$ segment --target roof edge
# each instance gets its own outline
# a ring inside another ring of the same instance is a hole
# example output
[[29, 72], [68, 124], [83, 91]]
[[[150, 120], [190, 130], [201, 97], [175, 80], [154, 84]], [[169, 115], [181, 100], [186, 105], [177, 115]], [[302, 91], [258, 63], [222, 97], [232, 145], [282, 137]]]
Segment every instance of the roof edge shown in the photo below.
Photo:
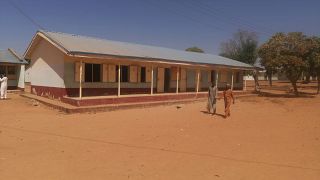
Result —
[[28, 54], [37, 37], [39, 36], [43, 38], [53, 45], [66, 54], [69, 54], [70, 52], [67, 48], [62, 45], [63, 44], [59, 42], [54, 39], [47, 34], [46, 35], [46, 31], [42, 30], [38, 30], [33, 37], [26, 50], [23, 56], [25, 59]]
[[15, 52], [12, 48], [8, 48], [8, 51], [11, 53], [20, 60], [24, 60], [23, 59], [20, 55], [17, 55], [19, 54]]
[[159, 58], [145, 57], [130, 56], [118, 55], [106, 54], [96, 53], [82, 52], [76, 51], [72, 51], [67, 55], [72, 56], [85, 56], [87, 55], [88, 57], [97, 58], [94, 56], [107, 56], [123, 58], [140, 59], [147, 59], [153, 61], [157, 60], [179, 64], [186, 64], [195, 65], [197, 64], [202, 65], [215, 66], [222, 67], [226, 67], [238, 69], [249, 70], [253, 70], [254, 68], [254, 67], [248, 64], [245, 64], [250, 66], [251, 67], [238, 66], [224, 65], [220, 64], [202, 63], [192, 62], [181, 60], [175, 60]]
[[60, 47], [62, 49], [68, 54], [70, 53], [70, 49], [69, 51], [65, 46], [64, 47], [62, 43], [53, 38], [45, 32], [49, 32], [51, 31], [40, 30], [37, 32], [41, 33], [47, 38], [51, 41], [56, 45]]

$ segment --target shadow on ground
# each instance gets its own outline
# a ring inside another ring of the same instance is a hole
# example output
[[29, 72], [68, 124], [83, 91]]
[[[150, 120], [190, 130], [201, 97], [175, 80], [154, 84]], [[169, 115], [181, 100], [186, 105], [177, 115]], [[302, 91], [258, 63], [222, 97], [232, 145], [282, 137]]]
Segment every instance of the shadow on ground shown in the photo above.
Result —
[[286, 98], [315, 98], [316, 94], [317, 95], [316, 93], [300, 92], [298, 93], [300, 94], [296, 95], [295, 94], [290, 92], [276, 93], [260, 91], [261, 92], [257, 94], [261, 97], [272, 97], [270, 98], [274, 97], [279, 98], [277, 97]]
[[224, 115], [222, 114], [217, 113], [213, 114], [206, 111], [199, 111], [205, 114], [206, 114], [214, 116], [219, 116], [224, 118]]

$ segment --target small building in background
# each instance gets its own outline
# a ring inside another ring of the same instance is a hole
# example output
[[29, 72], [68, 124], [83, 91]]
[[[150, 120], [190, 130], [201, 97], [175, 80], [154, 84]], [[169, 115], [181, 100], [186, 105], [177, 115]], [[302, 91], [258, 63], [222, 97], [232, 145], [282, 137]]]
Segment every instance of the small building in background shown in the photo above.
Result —
[[0, 50], [0, 74], [6, 73], [5, 74], [7, 75], [8, 79], [8, 88], [9, 90], [18, 89], [24, 89], [24, 81], [25, 65], [28, 64], [25, 60], [18, 55], [15, 51], [11, 49], [6, 49], [8, 50]]
[[[255, 68], [258, 74], [258, 80], [261, 81], [265, 81], [269, 80], [269, 76], [268, 78], [265, 67], [262, 66], [260, 62], [261, 60], [259, 57], [254, 65], [254, 69]], [[276, 72], [272, 74], [271, 79], [273, 81], [286, 81], [288, 80], [284, 74], [280, 72]], [[247, 73], [247, 74], [243, 76], [243, 80], [250, 81], [254, 81], [254, 80], [253, 76], [249, 73]]]

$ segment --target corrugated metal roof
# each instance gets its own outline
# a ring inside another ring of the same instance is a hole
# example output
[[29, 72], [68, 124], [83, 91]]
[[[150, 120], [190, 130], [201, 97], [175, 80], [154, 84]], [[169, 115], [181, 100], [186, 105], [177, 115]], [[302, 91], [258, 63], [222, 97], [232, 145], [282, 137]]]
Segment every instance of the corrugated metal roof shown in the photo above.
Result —
[[216, 65], [228, 66], [244, 68], [253, 68], [252, 66], [241, 62], [219, 56], [210, 54], [202, 53], [189, 52], [180, 50], [176, 50], [167, 48], [136, 44], [102, 39], [77, 35], [55, 32], [43, 31], [39, 31], [47, 37], [65, 49], [70, 53], [74, 53], [75, 54], [80, 53], [121, 56], [143, 58], [148, 58], [161, 59], [171, 61], [178, 61], [192, 63], [196, 63]]
[[4, 63], [21, 64], [27, 64], [27, 61], [26, 61], [18, 56], [13, 50], [9, 49], [5, 50], [0, 50], [0, 63]]

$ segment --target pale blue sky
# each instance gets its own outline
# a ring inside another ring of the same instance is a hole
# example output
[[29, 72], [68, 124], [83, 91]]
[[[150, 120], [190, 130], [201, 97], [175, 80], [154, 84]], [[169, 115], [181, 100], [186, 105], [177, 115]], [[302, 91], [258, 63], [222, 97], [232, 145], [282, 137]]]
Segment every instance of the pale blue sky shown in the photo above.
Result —
[[39, 28], [33, 24], [8, 2], [12, 1], [28, 15], [47, 30], [77, 34], [121, 41], [160, 46], [183, 50], [191, 46], [197, 46], [209, 53], [218, 54], [221, 42], [231, 38], [233, 33], [239, 29], [251, 30], [257, 32], [262, 43], [275, 32], [301, 31], [309, 35], [320, 35], [320, 0], [267, 0], [263, 1], [257, 0], [226, 0], [222, 1], [208, 0], [92, 0], [88, 1], [80, 0], [0, 0], [0, 49], [13, 48], [22, 54], [25, 50], [32, 37]]

